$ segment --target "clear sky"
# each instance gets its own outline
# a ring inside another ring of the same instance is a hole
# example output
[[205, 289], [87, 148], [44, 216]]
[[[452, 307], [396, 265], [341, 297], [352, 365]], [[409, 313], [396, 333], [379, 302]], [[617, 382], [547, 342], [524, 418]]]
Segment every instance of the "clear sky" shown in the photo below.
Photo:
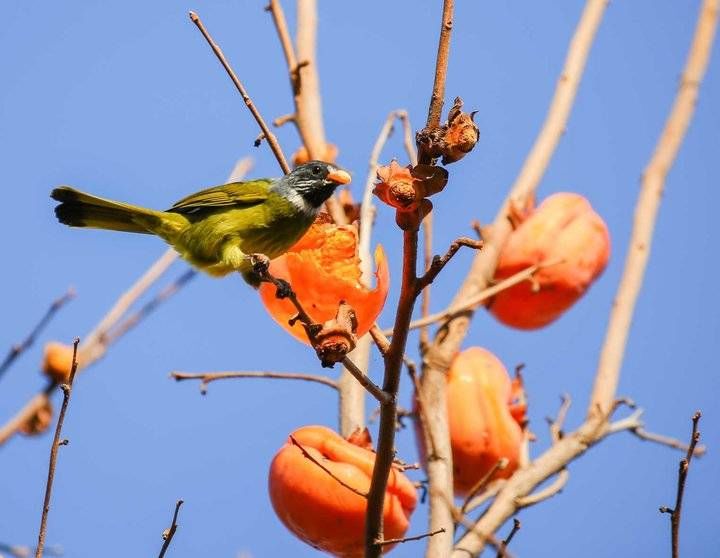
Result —
[[[160, 208], [199, 188], [222, 182], [238, 157], [253, 154], [256, 176], [277, 175], [276, 164], [266, 147], [252, 148], [257, 130], [243, 103], [186, 14], [198, 10], [268, 119], [289, 112], [293, 106], [281, 51], [262, 1], [4, 2], [0, 44], [0, 174], [3, 194], [0, 347], [19, 341], [55, 297], [73, 284], [79, 295], [50, 326], [42, 341], [85, 335], [117, 297], [165, 248], [155, 237], [62, 228], [53, 217], [49, 190], [62, 182], [106, 196]], [[290, 535], [274, 516], [265, 488], [268, 464], [290, 431], [305, 424], [336, 425], [336, 396], [323, 386], [252, 380], [213, 384], [204, 398], [193, 384], [174, 384], [168, 371], [240, 370], [321, 371], [312, 352], [286, 335], [264, 312], [256, 295], [238, 277], [216, 280], [202, 276], [191, 284], [78, 378], [64, 432], [71, 445], [61, 449], [47, 543], [62, 545], [69, 558], [157, 555], [176, 498], [186, 499], [169, 557], [316, 556], [316, 552]], [[554, 414], [562, 391], [574, 397], [569, 427], [582, 420], [612, 300], [623, 263], [639, 181], [671, 103], [694, 26], [698, 2], [637, 0], [611, 3], [597, 38], [567, 131], [540, 188], [540, 197], [559, 190], [583, 193], [606, 220], [614, 243], [608, 270], [580, 303], [552, 326], [530, 333], [507, 329], [480, 311], [465, 343], [492, 349], [509, 367], [524, 361], [536, 455], [549, 443], [544, 417]], [[717, 350], [719, 335], [717, 222], [720, 139], [720, 57], [715, 49], [690, 131], [668, 180], [645, 284], [632, 327], [619, 391], [646, 409], [647, 429], [686, 439], [693, 411], [703, 409], [702, 433], [711, 453], [692, 464], [685, 501], [681, 540], [685, 556], [711, 556], [720, 543], [716, 517], [720, 484]], [[451, 184], [435, 199], [438, 248], [468, 231], [472, 219], [489, 222], [517, 172], [543, 120], [582, 2], [464, 2], [458, 2], [448, 79], [447, 100], [459, 94], [477, 114], [482, 136], [475, 152], [451, 168]], [[327, 135], [341, 150], [339, 161], [356, 175], [352, 191], [359, 196], [370, 150], [386, 114], [394, 108], [407, 108], [416, 126], [425, 118], [431, 87], [441, 2], [321, 2], [319, 58]], [[669, 524], [656, 508], [674, 503], [678, 453], [621, 433], [570, 466], [570, 482], [560, 496], [519, 514], [524, 526], [511, 545], [518, 556], [541, 557], [669, 556]], [[47, 436], [15, 439], [0, 449], [0, 543], [33, 544], [37, 537], [50, 440]], [[42, 384], [39, 342], [0, 382], [0, 422], [13, 414]], [[396, 301], [400, 240], [391, 211], [381, 207], [375, 237], [388, 251], [395, 281], [382, 322], [388, 324]], [[433, 287], [433, 309], [442, 309], [467, 271], [470, 255], [456, 258]], [[411, 430], [399, 433], [399, 454], [409, 462], [417, 459]], [[413, 517], [412, 533], [425, 532], [426, 508], [421, 505]], [[288, 126], [278, 132], [288, 154], [299, 142]], [[399, 136], [392, 139], [382, 158], [404, 157]], [[394, 549], [393, 556], [418, 556], [421, 542]], [[408, 380], [403, 377], [401, 404], [409, 404]], [[379, 382], [379, 358], [373, 358], [371, 374]], [[176, 264], [169, 277], [182, 273], [185, 264]]]

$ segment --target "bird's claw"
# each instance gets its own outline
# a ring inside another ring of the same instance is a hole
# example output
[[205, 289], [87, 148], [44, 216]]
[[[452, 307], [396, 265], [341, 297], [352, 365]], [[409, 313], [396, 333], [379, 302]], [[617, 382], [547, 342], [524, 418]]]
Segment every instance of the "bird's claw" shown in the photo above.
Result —
[[249, 256], [252, 267], [254, 273], [261, 277], [267, 276], [269, 268], [270, 263], [270, 259], [266, 255], [259, 253], [254, 253]]
[[282, 279], [276, 278], [273, 283], [276, 287], [276, 297], [279, 299], [283, 299], [288, 298], [293, 295], [293, 291], [291, 285], [286, 281]]

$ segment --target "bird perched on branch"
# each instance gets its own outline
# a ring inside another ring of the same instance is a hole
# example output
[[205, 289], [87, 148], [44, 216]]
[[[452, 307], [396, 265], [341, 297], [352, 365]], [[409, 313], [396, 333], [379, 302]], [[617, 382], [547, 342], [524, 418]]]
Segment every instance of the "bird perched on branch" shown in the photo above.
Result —
[[240, 272], [248, 283], [257, 286], [257, 279], [252, 272], [251, 255], [260, 253], [271, 259], [281, 255], [303, 236], [315, 219], [321, 206], [332, 194], [338, 185], [350, 183], [351, 177], [347, 172], [325, 162], [311, 160], [279, 179], [262, 179], [231, 183], [203, 190], [183, 198], [166, 211], [159, 211], [105, 199], [81, 192], [68, 186], [60, 186], [52, 191], [51, 197], [61, 203], [54, 210], [60, 223], [75, 227], [86, 227], [157, 235], [163, 239], [193, 266], [214, 276], [222, 276], [235, 271]]

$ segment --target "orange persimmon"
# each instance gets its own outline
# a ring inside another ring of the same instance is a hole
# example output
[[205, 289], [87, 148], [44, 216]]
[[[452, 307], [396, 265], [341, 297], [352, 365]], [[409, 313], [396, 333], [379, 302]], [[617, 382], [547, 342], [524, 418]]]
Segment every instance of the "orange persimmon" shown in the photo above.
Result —
[[42, 371], [51, 379], [59, 383], [67, 382], [70, 376], [73, 359], [73, 354], [74, 350], [73, 346], [66, 345], [59, 342], [50, 342], [45, 345], [42, 366]]
[[[271, 261], [269, 270], [274, 276], [288, 281], [304, 309], [316, 323], [323, 323], [335, 317], [340, 302], [345, 301], [354, 310], [357, 320], [357, 337], [362, 336], [369, 330], [384, 306], [389, 287], [389, 270], [383, 249], [380, 245], [375, 249], [376, 286], [373, 290], [361, 282], [360, 260], [357, 254], [358, 235], [355, 226], [342, 226], [317, 221], [306, 234], [284, 254]], [[297, 312], [289, 300], [276, 298], [276, 289], [267, 282], [260, 286], [260, 295], [266, 309], [275, 320], [299, 340], [309, 343], [303, 326], [299, 322], [290, 327], [289, 321]]]
[[[290, 434], [297, 443], [334, 476], [305, 456], [300, 448], [290, 438], [274, 457], [269, 471], [269, 492], [274, 510], [285, 526], [299, 538], [314, 547], [343, 558], [361, 558], [364, 553], [364, 530], [367, 499], [342, 484], [337, 479], [363, 494], [369, 491], [376, 454], [369, 450], [354, 444], [324, 426], [305, 426]], [[404, 474], [394, 469], [389, 476], [384, 507], [384, 535], [386, 539], [403, 537], [409, 525], [409, 518], [417, 503], [415, 487]]]
[[[458, 354], [454, 359], [447, 375], [447, 395], [448, 423], [453, 461], [455, 494], [464, 496], [503, 459], [507, 459], [507, 465], [493, 474], [489, 480], [509, 478], [518, 467], [523, 437], [526, 405], [521, 382], [510, 378], [506, 369], [496, 356], [483, 348], [473, 347]], [[417, 439], [421, 456], [425, 462], [424, 440], [421, 432], [417, 429]]]
[[495, 280], [500, 281], [535, 264], [549, 264], [536, 272], [531, 280], [525, 281], [499, 293], [488, 301], [489, 310], [498, 320], [507, 325], [521, 329], [533, 329], [542, 327], [555, 320], [578, 300], [605, 268], [610, 254], [610, 237], [605, 223], [583, 196], [572, 193], [558, 193], [549, 197], [526, 217], [522, 219], [519, 225], [511, 234], [501, 253], [495, 275]]

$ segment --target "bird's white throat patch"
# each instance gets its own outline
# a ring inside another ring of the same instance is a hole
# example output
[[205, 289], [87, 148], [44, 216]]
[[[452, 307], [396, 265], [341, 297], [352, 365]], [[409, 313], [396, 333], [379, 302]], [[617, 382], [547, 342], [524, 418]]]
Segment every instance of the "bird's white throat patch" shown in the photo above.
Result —
[[319, 209], [314, 207], [299, 193], [293, 189], [288, 189], [286, 196], [287, 200], [300, 212], [309, 217], [315, 217]]

